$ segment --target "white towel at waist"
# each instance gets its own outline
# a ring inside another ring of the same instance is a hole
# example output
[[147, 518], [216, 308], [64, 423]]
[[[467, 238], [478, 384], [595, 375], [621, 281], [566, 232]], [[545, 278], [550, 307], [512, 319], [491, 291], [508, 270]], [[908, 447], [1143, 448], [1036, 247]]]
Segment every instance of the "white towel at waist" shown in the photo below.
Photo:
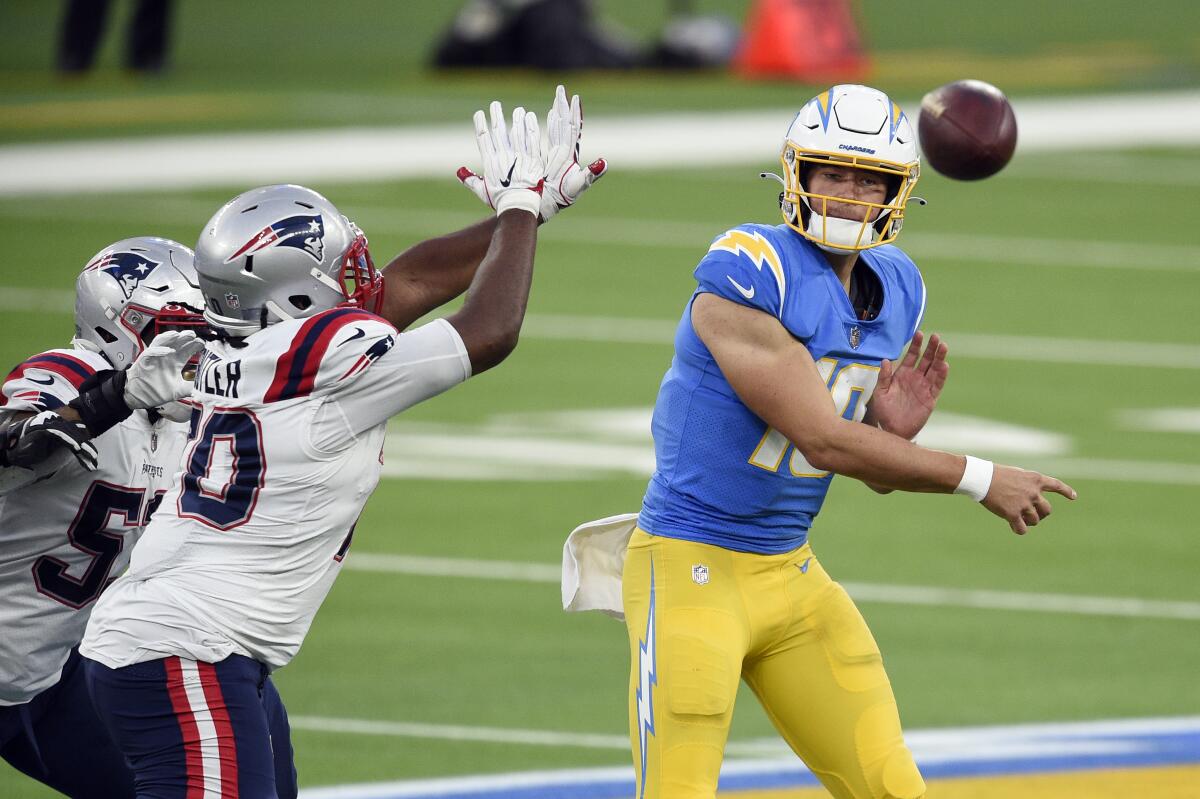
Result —
[[636, 526], [638, 513], [630, 513], [612, 516], [582, 524], [569, 535], [563, 547], [562, 590], [563, 609], [567, 611], [599, 610], [618, 619], [624, 620], [621, 583], [627, 544]]

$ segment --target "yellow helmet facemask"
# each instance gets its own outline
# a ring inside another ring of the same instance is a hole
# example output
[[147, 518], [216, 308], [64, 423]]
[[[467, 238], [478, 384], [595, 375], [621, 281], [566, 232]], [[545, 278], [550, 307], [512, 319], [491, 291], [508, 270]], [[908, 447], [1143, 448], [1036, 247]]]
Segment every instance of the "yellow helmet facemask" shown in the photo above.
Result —
[[[824, 249], [839, 253], [856, 252], [893, 242], [903, 226], [906, 206], [919, 178], [919, 163], [902, 164], [855, 154], [833, 153], [802, 149], [791, 141], [786, 141], [780, 160], [784, 170], [784, 190], [781, 196], [781, 210], [785, 223], [794, 230]], [[806, 189], [803, 179], [805, 165], [819, 166], [829, 164], [880, 173], [889, 187], [888, 197], [883, 203], [877, 203], [811, 192]], [[866, 212], [862, 221], [829, 216], [828, 207], [831, 202], [844, 205], [865, 207]]]

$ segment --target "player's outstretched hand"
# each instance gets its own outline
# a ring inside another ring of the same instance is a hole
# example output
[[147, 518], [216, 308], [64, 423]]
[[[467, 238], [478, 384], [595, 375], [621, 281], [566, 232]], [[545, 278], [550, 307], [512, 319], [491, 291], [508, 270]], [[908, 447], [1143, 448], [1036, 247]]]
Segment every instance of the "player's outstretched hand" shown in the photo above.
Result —
[[555, 98], [546, 116], [547, 135], [546, 162], [546, 184], [541, 207], [542, 221], [548, 220], [561, 209], [569, 207], [577, 201], [580, 195], [606, 173], [608, 166], [604, 158], [598, 158], [586, 166], [582, 166], [579, 161], [583, 116], [579, 95], [573, 95], [568, 103], [564, 86], [560, 84], [556, 89]]
[[32, 469], [47, 460], [53, 454], [62, 449], [70, 451], [84, 469], [92, 471], [97, 468], [98, 454], [89, 432], [82, 422], [70, 420], [52, 411], [43, 411], [7, 427], [0, 435], [0, 465]]
[[482, 173], [478, 174], [465, 167], [460, 167], [457, 173], [459, 179], [498, 214], [516, 208], [528, 211], [537, 217], [540, 213], [545, 174], [545, 165], [541, 150], [541, 137], [536, 115], [520, 107], [513, 110], [511, 131], [506, 127], [503, 109], [500, 102], [494, 100], [490, 105], [491, 125], [489, 129], [483, 110], [474, 114], [476, 137], [482, 163]]
[[189, 395], [191, 391], [191, 384], [183, 375], [183, 371], [189, 360], [204, 348], [204, 343], [192, 331], [170, 331], [157, 335], [127, 370], [124, 389], [124, 400], [131, 409], [156, 408]]
[[923, 331], [916, 331], [909, 347], [898, 366], [887, 360], [882, 361], [877, 385], [868, 406], [873, 419], [883, 429], [898, 436], [911, 440], [921, 431], [932, 413], [948, 376], [949, 370], [947, 345], [936, 333], [931, 336], [923, 354], [921, 348], [924, 336]]
[[1058, 479], [1029, 470], [995, 464], [990, 487], [982, 503], [988, 510], [1006, 520], [1015, 534], [1022, 535], [1052, 513], [1051, 504], [1044, 494], [1054, 492], [1074, 501], [1078, 493], [1071, 487]]

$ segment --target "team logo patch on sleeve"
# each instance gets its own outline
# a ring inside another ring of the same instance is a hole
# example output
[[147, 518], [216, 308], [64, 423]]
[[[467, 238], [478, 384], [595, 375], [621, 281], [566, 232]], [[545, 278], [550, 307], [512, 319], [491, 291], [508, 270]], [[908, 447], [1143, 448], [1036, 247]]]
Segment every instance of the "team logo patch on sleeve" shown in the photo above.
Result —
[[346, 373], [338, 379], [345, 379], [363, 371], [388, 351], [395, 345], [395, 338], [390, 334], [375, 342], [365, 353], [361, 355]]
[[272, 247], [292, 247], [305, 253], [320, 263], [323, 256], [324, 223], [320, 214], [291, 216], [272, 223], [257, 233], [224, 262], [228, 263], [244, 255], [251, 255]]
[[85, 270], [99, 270], [113, 277], [122, 289], [125, 299], [129, 299], [134, 291], [143, 280], [159, 266], [160, 262], [149, 259], [140, 254], [131, 252], [114, 252], [106, 254], [87, 266]]
[[18, 391], [14, 396], [13, 399], [29, 404], [41, 410], [53, 410], [63, 406], [63, 403], [56, 397], [48, 393], [35, 390]]

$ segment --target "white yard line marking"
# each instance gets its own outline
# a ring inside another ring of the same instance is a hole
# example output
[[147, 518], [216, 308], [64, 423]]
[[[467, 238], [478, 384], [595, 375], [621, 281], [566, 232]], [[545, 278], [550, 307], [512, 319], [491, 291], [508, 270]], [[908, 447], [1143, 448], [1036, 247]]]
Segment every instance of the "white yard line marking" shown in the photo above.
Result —
[[[905, 234], [903, 248], [918, 262], [942, 259], [960, 261], [967, 252], [974, 263], [1034, 266], [1041, 268], [1094, 268], [1138, 271], [1200, 273], [1200, 247], [1146, 242], [1048, 238], [931, 232], [917, 229]], [[702, 254], [708, 242], [723, 230], [721, 223], [669, 220], [650, 220], [640, 217], [581, 215], [565, 217], [539, 232], [541, 241], [585, 245], [680, 249], [690, 253], [689, 263]], [[480, 219], [476, 212], [371, 204], [360, 208], [344, 207], [368, 232], [426, 236], [466, 226]], [[102, 207], [79, 211], [94, 219], [127, 219], [135, 216], [144, 224], [199, 224], [218, 209], [216, 204], [181, 197], [148, 199], [134, 197], [110, 201]], [[4, 208], [2, 215], [21, 218], [58, 219], [71, 210], [73, 199], [32, 201]], [[763, 217], [772, 224], [778, 219]]]
[[1131, 409], [1118, 412], [1116, 418], [1119, 425], [1125, 429], [1175, 433], [1200, 433], [1200, 408], [1186, 408]]
[[[946, 332], [941, 335], [953, 346], [953, 357], [1077, 364], [1185, 369], [1200, 369], [1200, 346], [1176, 343], [1142, 342], [954, 332]], [[524, 337], [554, 340], [671, 345], [677, 324], [675, 320], [553, 314], [528, 314], [522, 332]], [[73, 291], [0, 286], [0, 311], [72, 311], [74, 304]]]
[[[1200, 369], [1200, 346], [1175, 343], [1160, 343], [953, 332], [944, 332], [943, 336], [949, 343], [954, 357], [1079, 364], [1094, 364], [1124, 367], [1136, 366], [1160, 368]], [[530, 314], [521, 333], [530, 337], [576, 341], [658, 344], [668, 346], [672, 343], [677, 321], [652, 319], [544, 314]]]
[[[0, 195], [94, 192], [291, 182], [388, 180], [418, 177], [449, 177], [458, 165], [473, 163], [476, 157], [464, 118], [463, 124], [423, 126], [165, 136], [95, 141], [0, 146]], [[1200, 91], [1035, 99], [1014, 103], [1022, 131], [1018, 144], [1020, 152], [1112, 150], [1130, 147], [1189, 146], [1200, 141]], [[659, 169], [679, 162], [678, 142], [686, 138], [690, 163], [712, 165], [768, 162], [778, 151], [783, 133], [795, 108], [733, 112], [698, 112], [588, 118], [588, 152], [604, 154], [619, 170]], [[330, 152], [340, 153], [336, 159], [324, 157]]]
[[1037, 158], [1018, 159], [1005, 169], [1002, 176], [1026, 180], [1048, 180], [1058, 182], [1106, 183], [1143, 186], [1154, 185], [1200, 187], [1200, 161], [1189, 157], [1165, 157], [1127, 154], [1102, 154], [1090, 153], [1085, 155], [1056, 154], [1051, 158]]
[[625, 750], [629, 748], [628, 736], [601, 734], [559, 732], [536, 730], [380, 721], [296, 715], [289, 715], [290, 726], [294, 729], [336, 733], [446, 740], [579, 748]]
[[[1200, 602], [1156, 600], [1136, 598], [964, 589], [930, 586], [880, 584], [850, 581], [841, 583], [857, 602], [1051, 613], [1074, 615], [1162, 619], [1200, 621]], [[560, 566], [551, 564], [475, 560], [378, 553], [352, 552], [344, 562], [344, 569], [367, 572], [512, 581], [557, 585], [561, 576]]]
[[[967, 773], [1006, 774], [1015, 766], [1027, 772], [1031, 762], [1043, 762], [1042, 770], [1059, 770], [1064, 760], [1101, 768], [1107, 763], [1129, 766], [1196, 761], [1186, 755], [1188, 742], [1200, 732], [1200, 716], [919, 730], [909, 730], [904, 737], [921, 767], [935, 774], [957, 776]], [[439, 797], [514, 798], [521, 795], [594, 797], [609, 796], [632, 786], [632, 766], [621, 766], [515, 772], [307, 788], [301, 792], [302, 799], [428, 799]], [[382, 734], [393, 726], [403, 738], [417, 729], [428, 729], [431, 738], [472, 742], [524, 743], [531, 733], [537, 746], [585, 746], [596, 749], [629, 750], [625, 736], [380, 722], [293, 716], [292, 727], [320, 732]], [[729, 742], [726, 752], [732, 756], [722, 765], [722, 778], [754, 788], [755, 776], [769, 777], [773, 786], [809, 784], [813, 780], [802, 763], [776, 738]]]
[[1200, 485], [1200, 465], [1196, 464], [1088, 458], [1050, 458], [1032, 457], [1023, 466], [1062, 478], [1147, 483], [1165, 485], [1192, 486]]

